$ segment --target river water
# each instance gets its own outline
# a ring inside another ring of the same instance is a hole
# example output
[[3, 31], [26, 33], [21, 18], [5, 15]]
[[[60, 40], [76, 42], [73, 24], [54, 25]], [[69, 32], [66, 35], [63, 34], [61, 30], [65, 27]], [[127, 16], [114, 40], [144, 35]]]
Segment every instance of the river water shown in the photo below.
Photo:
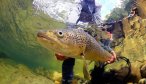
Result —
[[[64, 27], [64, 24], [60, 22], [58, 22], [48, 17], [50, 16], [46, 15], [40, 11], [35, 10], [32, 4], [34, 2], [31, 0], [0, 0], [0, 55], [6, 56], [19, 62], [27, 65], [31, 67], [35, 67], [42, 66], [53, 70], [56, 69], [61, 68], [61, 64], [60, 62], [56, 61], [56, 58], [54, 57], [54, 53], [52, 53], [40, 46], [36, 39], [36, 34], [38, 30], [43, 29], [60, 28]], [[60, 64], [60, 67], [57, 66], [59, 66]]]

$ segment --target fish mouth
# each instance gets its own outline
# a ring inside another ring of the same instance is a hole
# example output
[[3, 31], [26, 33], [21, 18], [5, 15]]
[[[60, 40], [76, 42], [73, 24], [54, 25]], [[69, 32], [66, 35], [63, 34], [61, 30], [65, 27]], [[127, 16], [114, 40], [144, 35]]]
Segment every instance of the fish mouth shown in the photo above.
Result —
[[55, 52], [59, 52], [55, 49], [58, 49], [58, 46], [60, 46], [58, 43], [55, 39], [56, 38], [52, 38], [53, 36], [51, 33], [47, 35], [47, 32], [43, 31], [39, 31], [37, 34], [37, 39], [40, 44], [47, 49], [52, 51]]
[[51, 40], [52, 39], [48, 37], [45, 33], [45, 32], [40, 31], [37, 33], [37, 37], [40, 38], [47, 40]]

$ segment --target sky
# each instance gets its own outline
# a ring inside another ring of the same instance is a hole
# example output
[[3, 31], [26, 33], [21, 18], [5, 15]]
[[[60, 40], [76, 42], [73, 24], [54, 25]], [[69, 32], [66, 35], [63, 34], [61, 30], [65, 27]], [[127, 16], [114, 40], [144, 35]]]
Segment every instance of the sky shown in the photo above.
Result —
[[106, 15], [110, 14], [111, 10], [116, 7], [120, 7], [121, 5], [121, 0], [95, 0], [96, 2], [102, 5], [101, 10], [101, 19], [105, 19]]

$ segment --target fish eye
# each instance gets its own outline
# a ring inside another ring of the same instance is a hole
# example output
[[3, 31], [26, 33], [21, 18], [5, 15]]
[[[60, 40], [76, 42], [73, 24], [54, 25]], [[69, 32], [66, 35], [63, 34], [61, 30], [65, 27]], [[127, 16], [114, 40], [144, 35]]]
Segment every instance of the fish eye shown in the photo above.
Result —
[[59, 37], [63, 37], [63, 32], [62, 31], [58, 31], [57, 34]]

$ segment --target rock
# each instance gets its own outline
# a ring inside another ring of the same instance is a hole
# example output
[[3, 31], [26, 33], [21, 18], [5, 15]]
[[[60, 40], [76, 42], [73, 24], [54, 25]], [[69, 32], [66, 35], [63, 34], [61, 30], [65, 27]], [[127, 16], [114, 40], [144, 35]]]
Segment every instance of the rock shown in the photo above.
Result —
[[140, 69], [141, 76], [144, 78], [146, 78], [146, 64], [143, 64]]
[[22, 64], [18, 64], [14, 61], [6, 58], [4, 59], [0, 58], [0, 74], [1, 72], [0, 77], [0, 84], [54, 84], [53, 81], [45, 77], [35, 73], [33, 73], [31, 69], [30, 69], [26, 66]]
[[140, 16], [141, 17], [145, 19], [146, 19], [146, 9], [145, 4], [146, 6], [146, 0], [136, 0], [138, 9]]
[[146, 84], [146, 79], [144, 78], [142, 79], [140, 79], [138, 83], [139, 84]]
[[62, 73], [60, 73], [56, 71], [53, 73], [53, 79], [55, 82], [55, 84], [60, 84], [62, 79]]
[[[145, 84], [145, 79], [142, 78], [146, 78], [146, 61], [145, 63], [146, 57], [146, 40], [145, 42], [146, 36], [146, 18], [145, 20], [146, 12], [146, 7], [145, 9], [146, 4], [146, 0], [137, 0], [137, 4], [140, 15], [141, 16], [136, 16], [136, 15], [130, 18], [124, 19], [122, 21], [123, 26], [123, 30], [124, 32], [121, 31], [121, 25], [120, 27], [119, 23], [115, 23], [115, 29], [113, 33], [115, 38], [114, 37], [113, 47], [118, 56], [123, 56], [129, 59], [130, 61], [131, 66], [129, 66], [130, 70], [130, 71], [129, 75], [127, 72], [128, 70], [128, 66], [126, 65], [120, 66], [118, 65], [122, 65], [122, 63], [118, 62], [116, 62], [112, 64], [106, 66], [105, 69], [104, 73], [113, 73], [114, 71], [114, 75], [112, 75], [116, 80], [121, 81], [125, 80], [127, 84], [128, 83], [134, 83]], [[125, 36], [125, 38], [123, 37], [119, 37], [117, 36], [122, 34], [126, 35]], [[144, 81], [143, 83], [139, 83], [142, 81]], [[128, 78], [127, 76], [128, 74]], [[112, 81], [112, 78], [111, 79]]]

